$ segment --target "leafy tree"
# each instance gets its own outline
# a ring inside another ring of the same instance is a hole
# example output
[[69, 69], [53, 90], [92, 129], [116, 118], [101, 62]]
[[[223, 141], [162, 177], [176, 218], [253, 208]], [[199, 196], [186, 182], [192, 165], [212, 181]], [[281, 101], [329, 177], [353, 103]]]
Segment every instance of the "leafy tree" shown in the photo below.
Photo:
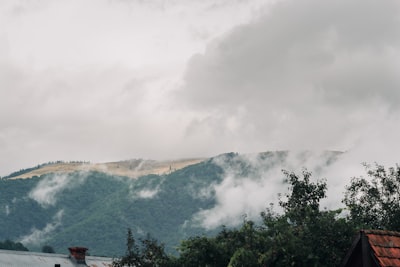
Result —
[[3, 242], [0, 242], [0, 249], [8, 250], [23, 251], [28, 251], [28, 250], [22, 243], [18, 242], [14, 242], [8, 239]]
[[351, 243], [354, 230], [354, 227], [344, 218], [337, 217], [341, 212], [341, 210], [330, 211], [320, 210], [319, 203], [326, 195], [326, 191], [327, 187], [324, 181], [310, 182], [311, 173], [305, 170], [300, 177], [294, 173], [284, 172], [286, 176], [286, 180], [289, 185], [289, 191], [286, 195], [284, 200], [280, 200], [279, 204], [284, 210], [284, 214], [280, 215], [273, 212], [272, 207], [262, 214], [263, 220], [266, 227], [265, 233], [268, 241], [265, 252], [260, 257], [259, 261], [269, 266], [337, 266], [341, 261]]
[[163, 244], [158, 244], [157, 239], [151, 238], [149, 234], [145, 239], [140, 239], [141, 247], [137, 245], [130, 228], [128, 228], [127, 239], [126, 246], [127, 244], [127, 250], [125, 255], [121, 259], [117, 259], [113, 261], [113, 266], [118, 267], [126, 266], [145, 267], [163, 267], [174, 266], [172, 260], [169, 256], [165, 253]]
[[142, 248], [141, 252], [141, 256], [142, 266], [149, 267], [163, 267], [172, 266], [170, 257], [165, 253], [164, 244], [158, 244], [157, 240], [153, 238], [149, 235], [144, 239], [141, 239]]
[[367, 173], [367, 178], [361, 177], [352, 178], [350, 185], [346, 187], [345, 197], [343, 201], [349, 209], [351, 220], [355, 222], [359, 228], [385, 229], [388, 230], [400, 230], [400, 167], [398, 166], [385, 169], [383, 166], [376, 164], [374, 168], [364, 163]]
[[221, 232], [215, 237], [193, 237], [182, 242], [179, 266], [203, 266], [226, 266], [233, 267], [248, 266], [252, 267], [263, 266], [336, 266], [340, 263], [352, 241], [354, 230], [353, 224], [344, 217], [340, 217], [341, 210], [328, 211], [320, 209], [319, 201], [326, 196], [327, 185], [324, 181], [311, 182], [311, 173], [305, 170], [301, 176], [284, 171], [289, 190], [280, 200], [279, 204], [284, 213], [280, 214], [274, 212], [272, 206], [262, 213], [263, 225], [258, 226], [252, 221], [244, 220], [243, 225], [238, 229], [227, 229], [223, 227]]
[[257, 256], [256, 256], [254, 251], [250, 249], [242, 248], [238, 248], [235, 252], [230, 260], [228, 267], [258, 267], [259, 265], [257, 260]]
[[319, 214], [319, 201], [326, 197], [327, 186], [325, 181], [318, 181], [314, 183], [310, 182], [311, 173], [306, 170], [303, 170], [302, 175], [302, 180], [299, 176], [292, 172], [283, 171], [286, 177], [286, 181], [289, 185], [289, 192], [284, 196], [288, 199], [286, 201], [281, 199], [278, 204], [284, 209], [285, 213], [289, 218], [293, 224], [300, 225], [304, 224], [313, 217]]
[[222, 258], [221, 251], [217, 243], [213, 238], [209, 238], [204, 236], [200, 237], [198, 236], [196, 237], [192, 237], [187, 240], [184, 240], [179, 248], [180, 254], [180, 258], [179, 260], [180, 266], [191, 267], [198, 267], [202, 266], [207, 267], [214, 267], [223, 266], [220, 261]]
[[130, 266], [136, 266], [134, 267], [142, 266], [142, 263], [139, 251], [139, 247], [136, 243], [131, 230], [132, 229], [128, 228], [127, 235], [127, 239], [126, 244], [127, 248], [125, 256], [124, 256], [120, 259], [114, 260], [113, 262], [113, 266], [117, 267]]
[[[228, 266], [229, 264], [232, 266], [254, 266], [252, 264], [256, 263], [260, 252], [265, 249], [265, 243], [262, 239], [262, 234], [253, 221], [250, 221], [245, 218], [243, 224], [240, 229], [227, 229], [224, 225], [221, 231], [214, 237], [196, 236], [183, 241], [179, 249], [180, 253], [179, 266], [197, 266], [211, 267]], [[249, 260], [250, 256], [251, 255], [252, 261]]]

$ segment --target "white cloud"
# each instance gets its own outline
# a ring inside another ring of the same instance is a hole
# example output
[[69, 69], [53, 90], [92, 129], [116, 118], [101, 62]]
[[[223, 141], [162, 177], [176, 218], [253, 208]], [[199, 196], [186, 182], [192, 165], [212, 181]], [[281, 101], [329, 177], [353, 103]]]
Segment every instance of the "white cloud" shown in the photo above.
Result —
[[135, 194], [136, 197], [139, 198], [150, 199], [155, 197], [159, 191], [158, 187], [157, 189], [152, 190], [148, 189], [145, 189], [140, 191]]
[[[308, 0], [304, 1], [282, 1], [269, 10], [267, 14], [252, 22], [236, 28], [223, 37], [212, 42], [204, 53], [193, 56], [188, 65], [183, 85], [177, 96], [195, 116], [187, 128], [187, 136], [201, 145], [206, 143], [223, 151], [233, 150], [242, 152], [279, 149], [325, 149], [348, 150], [354, 146], [360, 138], [365, 138], [371, 125], [384, 131], [383, 125], [399, 125], [399, 90], [400, 80], [397, 74], [400, 60], [400, 27], [398, 18], [400, 6], [397, 1], [331, 1]], [[399, 134], [399, 128], [395, 126], [395, 131]]]
[[[0, 113], [8, 116], [0, 116], [0, 158], [3, 163], [0, 171], [1, 175], [49, 161], [60, 160], [81, 160], [100, 161], [136, 158], [171, 158], [189, 156], [199, 156], [199, 152], [180, 146], [188, 114], [174, 108], [182, 105], [171, 101], [170, 92], [179, 85], [188, 58], [195, 53], [203, 52], [207, 42], [239, 24], [248, 22], [260, 12], [258, 8], [270, 0], [242, 1], [208, 0], [204, 1], [112, 1], [102, 0], [76, 1], [13, 1], [7, 0], [0, 3], [0, 99]], [[161, 132], [164, 138], [159, 138]]]
[[19, 238], [20, 242], [24, 244], [25, 245], [30, 245], [37, 246], [42, 244], [48, 239], [50, 234], [53, 232], [62, 224], [63, 210], [59, 210], [54, 216], [52, 219], [52, 222], [47, 223], [45, 227], [42, 229], [38, 229], [34, 228], [32, 229], [30, 234], [23, 236]]
[[[321, 175], [327, 168], [327, 162], [337, 158], [340, 155], [332, 152], [320, 152], [318, 153], [306, 151], [308, 152], [281, 152], [269, 153], [262, 155], [253, 154], [245, 155], [239, 155], [232, 160], [222, 157], [216, 158], [215, 163], [222, 167], [224, 171], [221, 183], [212, 186], [212, 191], [215, 192], [216, 205], [212, 209], [203, 210], [195, 214], [193, 218], [194, 222], [206, 228], [214, 228], [221, 225], [236, 226], [242, 222], [242, 216], [245, 215], [250, 219], [256, 220], [260, 218], [260, 213], [268, 207], [270, 203], [278, 204], [278, 193], [286, 193], [288, 185], [284, 181], [285, 177], [281, 169], [301, 175], [301, 171], [306, 168], [313, 173], [312, 180], [322, 179]], [[248, 173], [243, 173], [243, 169], [247, 169]]]
[[56, 204], [58, 195], [65, 190], [73, 188], [79, 185], [84, 182], [88, 174], [84, 172], [80, 172], [79, 174], [74, 176], [66, 174], [54, 174], [46, 176], [42, 179], [39, 182], [28, 194], [28, 197], [34, 200], [38, 203], [45, 208], [52, 206]]
[[202, 186], [195, 182], [192, 183], [194, 184], [187, 186], [188, 187], [184, 190], [187, 190], [191, 196], [192, 197], [197, 199], [204, 200], [212, 198], [215, 194], [215, 189], [216, 183], [212, 183], [207, 186]]
[[[400, 78], [398, 74], [400, 58], [400, 3], [395, 0], [382, 1], [372, 0], [239, 1], [217, 0], [195, 1], [178, 0], [165, 2], [153, 1], [44, 1], [1, 1], [0, 6], [0, 113], [0, 146], [1, 174], [57, 159], [101, 161], [134, 158], [165, 158], [211, 156], [229, 151], [237, 151], [242, 153], [275, 150], [339, 150], [348, 152], [330, 168], [320, 173], [328, 179], [330, 200], [323, 204], [335, 206], [349, 178], [363, 172], [361, 161], [393, 164], [398, 157], [396, 144], [400, 131]], [[210, 225], [240, 217], [242, 212], [254, 214], [281, 193], [280, 169], [241, 179], [232, 170], [221, 184], [204, 191], [204, 197], [214, 189], [219, 204], [215, 209], [201, 212], [201, 219]], [[46, 191], [38, 191], [32, 196], [45, 206], [55, 202], [57, 190], [64, 190], [54, 181], [49, 181]], [[295, 158], [291, 160], [296, 168], [305, 165], [317, 166], [320, 158], [314, 157], [314, 162], [302, 162]], [[144, 189], [142, 196], [156, 197], [155, 189]]]
[[329, 208], [340, 206], [340, 203], [343, 198], [343, 194], [345, 190], [345, 186], [349, 184], [351, 178], [354, 177], [366, 176], [366, 171], [362, 163], [372, 164], [372, 166], [376, 163], [383, 165], [387, 168], [396, 166], [399, 162], [397, 156], [398, 152], [396, 144], [398, 141], [398, 120], [389, 119], [380, 121], [366, 129], [367, 134], [358, 139], [352, 148], [348, 151], [336, 162], [329, 168], [324, 171], [321, 175], [327, 179], [328, 185], [328, 198], [323, 203], [323, 205]]
[[[246, 215], [250, 220], [260, 220], [260, 214], [273, 202], [276, 212], [282, 211], [278, 204], [278, 194], [284, 194], [288, 192], [288, 186], [284, 181], [285, 177], [282, 173], [282, 169], [301, 175], [304, 168], [312, 173], [311, 181], [315, 182], [318, 180], [327, 182], [327, 197], [320, 202], [321, 209], [327, 208], [331, 210], [345, 207], [342, 202], [346, 188], [350, 183], [351, 178], [355, 177], [366, 176], [366, 170], [362, 163], [374, 164], [376, 162], [387, 167], [393, 167], [397, 163], [395, 155], [397, 149], [394, 145], [397, 141], [398, 136], [395, 130], [390, 130], [398, 125], [386, 125], [385, 129], [390, 131], [383, 133], [378, 129], [370, 129], [368, 137], [359, 141], [351, 150], [342, 153], [340, 152], [290, 151], [281, 155], [276, 154], [272, 157], [263, 158], [256, 155], [239, 155], [233, 163], [227, 161], [223, 158], [218, 158], [215, 162], [225, 170], [221, 183], [210, 186], [206, 191], [215, 193], [216, 205], [210, 209], [202, 210], [193, 216], [194, 223], [208, 229], [213, 229], [221, 225], [236, 226], [242, 223], [242, 216]], [[250, 174], [243, 174], [243, 166], [251, 169]]]
[[[161, 190], [160, 188], [164, 181], [164, 178], [159, 177], [153, 178], [146, 177], [142, 177], [137, 180], [132, 181], [129, 186], [129, 196], [133, 199], [150, 199], [155, 198], [160, 191]], [[145, 162], [143, 161], [139, 163], [139, 165], [134, 169], [140, 169], [140, 168]]]

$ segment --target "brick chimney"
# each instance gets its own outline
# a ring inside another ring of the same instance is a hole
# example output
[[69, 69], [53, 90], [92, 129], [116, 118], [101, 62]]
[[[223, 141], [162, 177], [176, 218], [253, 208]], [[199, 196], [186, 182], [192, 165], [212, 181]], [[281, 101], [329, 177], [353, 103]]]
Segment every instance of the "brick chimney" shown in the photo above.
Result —
[[80, 264], [85, 264], [86, 266], [85, 258], [86, 252], [88, 249], [84, 247], [72, 247], [68, 248], [70, 252], [70, 257], [75, 263]]

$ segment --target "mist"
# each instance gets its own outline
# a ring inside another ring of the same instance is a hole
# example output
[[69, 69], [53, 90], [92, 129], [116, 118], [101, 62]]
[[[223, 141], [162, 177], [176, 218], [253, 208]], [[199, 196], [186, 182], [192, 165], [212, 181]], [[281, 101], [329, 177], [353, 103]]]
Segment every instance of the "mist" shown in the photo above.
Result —
[[48, 175], [41, 179], [35, 187], [28, 193], [28, 197], [32, 199], [42, 206], [43, 208], [47, 208], [56, 204], [58, 195], [65, 190], [69, 190], [82, 184], [86, 180], [88, 173], [86, 172], [81, 172], [76, 175], [72, 176], [65, 173], [57, 173]]
[[[281, 212], [278, 202], [288, 191], [289, 185], [285, 182], [286, 178], [283, 171], [291, 172], [295, 173], [301, 177], [303, 171], [308, 171], [312, 173], [312, 182], [327, 180], [321, 175], [328, 173], [333, 162], [340, 161], [344, 153], [339, 152], [331, 152], [323, 151], [319, 152], [305, 151], [276, 151], [257, 154], [238, 154], [229, 160], [229, 154], [216, 157], [213, 162], [224, 170], [222, 177], [221, 182], [213, 184], [206, 188], [209, 192], [208, 197], [215, 197], [216, 205], [207, 210], [202, 210], [193, 216], [194, 223], [207, 229], [213, 229], [222, 225], [231, 226], [237, 226], [243, 222], [243, 216], [252, 220], [259, 220], [261, 212], [266, 210], [272, 203], [275, 212]], [[329, 199], [329, 203], [335, 208], [339, 207], [341, 203], [336, 203], [335, 200]], [[343, 179], [339, 186], [344, 186], [346, 179]]]
[[[242, 154], [280, 150], [293, 151], [284, 168], [298, 173], [304, 167], [314, 173], [315, 178], [326, 178], [328, 185], [328, 197], [323, 206], [340, 207], [340, 198], [350, 178], [364, 174], [363, 162], [392, 166], [398, 162], [397, 139], [400, 133], [400, 75], [400, 5], [398, 1], [356, 0], [337, 0], [225, 1], [221, 0], [193, 1], [88, 1], [83, 4], [79, 1], [45, 1], [30, 2], [2, 1], [0, 8], [0, 175], [48, 161], [63, 160], [108, 161], [134, 158], [167, 159], [190, 157], [209, 157], [230, 151]], [[199, 212], [195, 218], [203, 227], [212, 227], [220, 223], [233, 222], [244, 213], [252, 217], [271, 202], [276, 202], [278, 193], [283, 191], [281, 167], [267, 170], [250, 157], [245, 159], [251, 166], [259, 166], [259, 172], [252, 176], [239, 178], [235, 170], [226, 169], [223, 181], [200, 192], [196, 197], [209, 197], [211, 191], [216, 193], [217, 204], [215, 208]], [[56, 202], [55, 193], [64, 189], [63, 180], [50, 180], [29, 195], [43, 206]], [[341, 151], [346, 152], [327, 168], [315, 170], [323, 158], [318, 151]], [[306, 163], [296, 157], [296, 151], [313, 151]], [[157, 190], [146, 189], [135, 197], [157, 197]]]
[[47, 223], [45, 227], [42, 229], [32, 228], [30, 233], [26, 235], [20, 237], [19, 242], [23, 243], [24, 245], [31, 246], [38, 246], [43, 245], [46, 241], [56, 229], [62, 225], [62, 218], [64, 213], [65, 212], [61, 209], [54, 215], [51, 222]]

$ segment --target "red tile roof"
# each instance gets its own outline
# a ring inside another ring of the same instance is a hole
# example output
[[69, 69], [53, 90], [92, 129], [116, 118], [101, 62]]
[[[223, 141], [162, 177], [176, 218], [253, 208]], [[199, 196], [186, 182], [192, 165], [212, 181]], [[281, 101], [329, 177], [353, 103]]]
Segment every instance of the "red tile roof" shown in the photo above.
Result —
[[362, 233], [368, 238], [368, 242], [370, 245], [374, 255], [380, 266], [385, 267], [400, 266], [400, 233], [398, 232], [378, 230], [363, 230]]

